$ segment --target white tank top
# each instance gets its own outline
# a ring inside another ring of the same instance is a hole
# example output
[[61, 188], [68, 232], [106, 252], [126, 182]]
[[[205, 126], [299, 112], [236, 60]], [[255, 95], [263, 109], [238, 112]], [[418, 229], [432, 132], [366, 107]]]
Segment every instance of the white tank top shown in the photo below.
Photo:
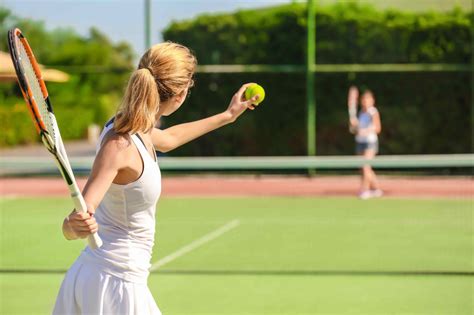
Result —
[[[154, 242], [156, 205], [161, 192], [161, 174], [157, 162], [151, 156], [142, 142], [137, 135], [131, 135], [131, 139], [139, 151], [143, 164], [143, 170], [141, 176], [135, 181], [125, 185], [121, 185], [112, 183], [96, 210], [95, 217], [99, 225], [98, 233], [103, 242], [102, 247], [94, 250], [88, 247], [81, 253], [84, 259], [100, 266], [107, 272], [124, 280], [137, 283], [146, 283], [149, 274], [150, 262]], [[97, 152], [106, 133], [112, 128], [113, 124], [109, 122], [102, 132], [98, 143]]]
[[[371, 107], [366, 111], [361, 111], [359, 114], [358, 118], [359, 124], [359, 128], [362, 129], [366, 128], [373, 127], [374, 123], [373, 122], [373, 115], [377, 114], [377, 110], [375, 107]], [[361, 135], [357, 134], [355, 138], [356, 142], [359, 143], [375, 143], [378, 141], [378, 137], [375, 131], [373, 131], [366, 135]]]

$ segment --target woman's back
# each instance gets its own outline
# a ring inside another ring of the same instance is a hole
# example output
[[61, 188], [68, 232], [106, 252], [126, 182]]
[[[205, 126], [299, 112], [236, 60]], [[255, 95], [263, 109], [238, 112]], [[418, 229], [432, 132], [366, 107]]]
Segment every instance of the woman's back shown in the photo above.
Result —
[[[142, 141], [138, 135], [130, 135], [132, 142], [136, 147], [143, 163], [142, 173], [138, 179], [128, 184], [122, 185], [112, 183], [96, 210], [95, 217], [100, 226], [99, 234], [103, 240], [104, 244], [100, 249], [94, 250], [87, 248], [84, 253], [85, 258], [100, 264], [107, 268], [108, 272], [125, 280], [136, 282], [146, 281], [154, 242], [156, 205], [161, 192], [161, 175], [156, 159], [151, 157]], [[114, 125], [110, 123], [103, 130], [99, 143]]]

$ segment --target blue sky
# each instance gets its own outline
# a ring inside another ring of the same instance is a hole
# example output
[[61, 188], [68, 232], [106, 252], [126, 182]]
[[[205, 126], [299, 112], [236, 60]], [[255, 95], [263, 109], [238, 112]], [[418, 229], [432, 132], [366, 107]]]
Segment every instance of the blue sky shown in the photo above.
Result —
[[[144, 25], [143, 15], [144, 9], [144, 0], [13, 0], [0, 0], [1, 5], [8, 8], [17, 16], [39, 20], [43, 20], [48, 28], [65, 27], [71, 27], [81, 34], [87, 34], [90, 27], [95, 26], [105, 33], [114, 41], [125, 40], [132, 44], [138, 55], [144, 51], [144, 37], [143, 33]], [[251, 8], [268, 6], [291, 2], [287, 0], [209, 0], [202, 1], [195, 0], [152, 0], [152, 17], [153, 43], [161, 40], [160, 31], [172, 21], [190, 18], [202, 13], [229, 12], [242, 8]]]
[[[144, 0], [0, 0], [0, 5], [9, 8], [14, 14], [22, 17], [43, 20], [48, 28], [65, 27], [71, 27], [81, 34], [87, 34], [91, 26], [95, 26], [105, 33], [114, 41], [124, 40], [132, 44], [137, 54], [141, 55], [144, 50]], [[296, 1], [288, 0], [152, 0], [152, 18], [153, 42], [159, 42], [161, 38], [161, 30], [173, 20], [188, 19], [200, 14], [222, 12], [231, 12], [239, 9], [272, 6]], [[356, 0], [360, 2], [370, 3], [382, 9], [388, 7], [396, 7], [400, 9], [416, 9], [427, 10], [450, 9], [455, 5], [460, 5], [465, 8], [472, 9], [472, 0]], [[318, 4], [326, 4], [344, 0], [316, 0]]]

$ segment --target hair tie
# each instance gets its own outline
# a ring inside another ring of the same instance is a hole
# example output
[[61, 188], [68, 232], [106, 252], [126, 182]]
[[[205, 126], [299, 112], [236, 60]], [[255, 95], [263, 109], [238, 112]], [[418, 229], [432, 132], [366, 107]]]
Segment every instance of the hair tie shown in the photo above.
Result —
[[148, 67], [144, 67], [152, 74], [150, 75], [154, 76], [154, 74], [152, 70]]
[[151, 68], [143, 66], [144, 67], [139, 67], [138, 70], [145, 69], [149, 71], [154, 78], [154, 74]]

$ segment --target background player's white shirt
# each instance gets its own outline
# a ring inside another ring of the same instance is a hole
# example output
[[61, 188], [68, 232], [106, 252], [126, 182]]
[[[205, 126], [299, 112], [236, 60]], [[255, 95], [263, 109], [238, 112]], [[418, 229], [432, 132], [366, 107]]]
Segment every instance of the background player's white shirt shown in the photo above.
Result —
[[[373, 115], [374, 115], [378, 112], [376, 108], [374, 107], [370, 107], [367, 111], [363, 111], [359, 112], [358, 118], [359, 124], [359, 129], [363, 129], [367, 128], [372, 127], [374, 126], [373, 119]], [[375, 131], [372, 132], [364, 135], [356, 134], [355, 138], [356, 142], [361, 143], [374, 143], [378, 141], [378, 137]]]

